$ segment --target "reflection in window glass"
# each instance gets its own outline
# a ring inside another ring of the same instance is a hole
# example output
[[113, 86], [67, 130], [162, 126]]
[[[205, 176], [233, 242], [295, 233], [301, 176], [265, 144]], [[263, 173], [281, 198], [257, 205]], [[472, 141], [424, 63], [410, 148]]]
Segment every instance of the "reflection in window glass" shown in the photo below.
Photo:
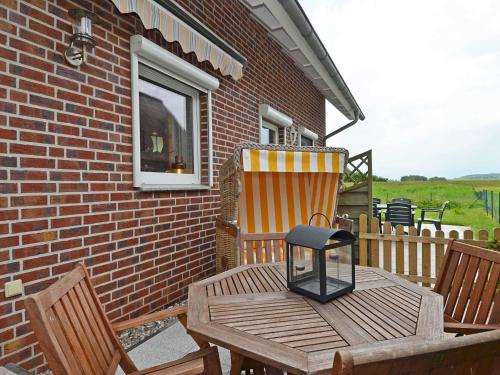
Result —
[[145, 76], [140, 76], [138, 82], [139, 93], [140, 123], [141, 165], [141, 171], [148, 172], [162, 172], [194, 174], [193, 158], [193, 105], [191, 97], [162, 86], [149, 80]]
[[309, 138], [304, 136], [303, 134], [301, 137], [301, 146], [313, 146], [313, 140]]
[[275, 125], [264, 122], [263, 123], [261, 129], [261, 143], [264, 144], [278, 144], [278, 135], [277, 128]]

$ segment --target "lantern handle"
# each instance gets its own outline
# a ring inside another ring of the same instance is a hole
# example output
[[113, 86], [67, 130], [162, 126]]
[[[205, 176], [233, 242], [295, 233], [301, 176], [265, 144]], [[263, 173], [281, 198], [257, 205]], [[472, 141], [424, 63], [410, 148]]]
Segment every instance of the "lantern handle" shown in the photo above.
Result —
[[331, 222], [330, 221], [326, 215], [322, 213], [318, 212], [316, 213], [315, 213], [310, 217], [308, 225], [310, 226], [311, 224], [312, 219], [316, 216], [319, 215], [324, 217], [327, 221], [330, 228], [332, 228]]

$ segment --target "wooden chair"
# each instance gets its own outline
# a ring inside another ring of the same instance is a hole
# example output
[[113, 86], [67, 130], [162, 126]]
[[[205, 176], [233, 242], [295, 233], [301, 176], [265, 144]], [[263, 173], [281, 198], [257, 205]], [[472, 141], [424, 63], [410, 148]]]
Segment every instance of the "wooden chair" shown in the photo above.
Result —
[[[420, 235], [422, 223], [431, 223], [435, 225], [436, 230], [441, 230], [442, 219], [444, 212], [449, 205], [449, 201], [445, 201], [440, 208], [422, 208], [421, 211], [421, 216], [418, 220], [417, 230], [417, 234]], [[438, 213], [438, 217], [437, 219], [431, 218], [425, 218], [426, 213], [430, 213], [428, 212], [436, 212]]]
[[409, 345], [392, 344], [376, 348], [369, 346], [365, 348], [350, 351], [342, 350], [335, 353], [333, 368], [333, 375], [419, 375], [500, 375], [500, 330], [443, 340], [427, 342], [419, 342]]
[[390, 222], [392, 227], [395, 228], [399, 224], [405, 226], [414, 226], [414, 219], [412, 211], [410, 204], [399, 202], [391, 203], [387, 204], [387, 208], [385, 220]]
[[434, 289], [435, 292], [443, 295], [444, 307], [445, 331], [451, 333], [458, 333], [465, 334], [497, 329], [500, 329], [500, 252], [485, 249], [453, 240], [450, 240], [439, 271]]
[[217, 347], [210, 347], [208, 343], [197, 341], [202, 349], [175, 361], [139, 371], [124, 349], [116, 333], [131, 327], [178, 315], [182, 323], [186, 323], [186, 306], [178, 307], [154, 313], [112, 325], [106, 316], [84, 265], [79, 263], [75, 269], [43, 291], [29, 296], [25, 299], [25, 305], [31, 324], [50, 367], [55, 375], [113, 375], [119, 365], [126, 374], [143, 375], [205, 374], [220, 375], [221, 371]]

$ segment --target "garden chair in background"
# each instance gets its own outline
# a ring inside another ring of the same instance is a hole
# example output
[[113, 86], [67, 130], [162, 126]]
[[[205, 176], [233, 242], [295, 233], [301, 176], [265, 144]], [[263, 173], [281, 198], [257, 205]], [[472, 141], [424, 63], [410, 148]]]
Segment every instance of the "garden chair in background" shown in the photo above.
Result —
[[395, 198], [390, 202], [394, 203], [398, 203], [400, 202], [405, 203], [411, 205], [411, 199], [407, 198]]
[[500, 292], [498, 286], [500, 279], [500, 252], [486, 249], [452, 240], [450, 239], [438, 273], [434, 291], [443, 296], [444, 306], [444, 332], [465, 334], [500, 329]]
[[[443, 215], [445, 210], [449, 207], [449, 201], [445, 201], [440, 208], [422, 208], [421, 211], [421, 218], [418, 219], [417, 232], [418, 235], [420, 235], [422, 223], [431, 223], [435, 225], [436, 230], [441, 230], [442, 220]], [[425, 218], [426, 213], [430, 213], [428, 212], [436, 212], [438, 213], [438, 217], [437, 219], [431, 218]]]
[[379, 228], [381, 232], [382, 226], [382, 213], [381, 209], [379, 209], [378, 205], [381, 204], [381, 199], [377, 198], [372, 198], [372, 209], [373, 209], [372, 213], [372, 217], [378, 218], [379, 222]]
[[222, 375], [217, 347], [210, 347], [208, 343], [195, 339], [202, 349], [187, 355], [180, 359], [144, 370], [138, 370], [124, 349], [116, 333], [132, 327], [171, 317], [178, 316], [181, 322], [186, 323], [187, 306], [181, 306], [138, 317], [128, 321], [111, 324], [102, 308], [84, 264], [78, 264], [73, 271], [41, 292], [28, 296], [24, 302], [31, 324], [52, 372], [56, 375], [81, 375], [92, 374], [101, 375], [114, 374], [119, 365], [126, 374], [143, 375], [207, 374], [212, 375]]
[[387, 210], [385, 216], [385, 220], [390, 222], [392, 227], [395, 228], [399, 224], [405, 226], [414, 226], [414, 217], [412, 211], [411, 205], [406, 203], [398, 202], [394, 202], [396, 203], [391, 203], [387, 204]]
[[340, 350], [335, 353], [333, 368], [333, 375], [371, 375], [375, 374], [394, 375], [462, 374], [473, 375], [500, 375], [500, 330], [478, 334], [437, 341], [417, 342], [407, 345], [394, 344], [383, 346], [377, 349], [370, 347], [352, 350]]

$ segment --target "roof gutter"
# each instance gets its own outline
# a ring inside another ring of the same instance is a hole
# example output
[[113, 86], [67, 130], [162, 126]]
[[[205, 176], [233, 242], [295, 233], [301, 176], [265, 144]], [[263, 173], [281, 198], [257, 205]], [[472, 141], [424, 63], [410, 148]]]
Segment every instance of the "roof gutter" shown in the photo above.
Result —
[[364, 121], [365, 117], [363, 113], [336, 67], [327, 51], [317, 34], [304, 11], [297, 0], [278, 0], [288, 15], [296, 25], [299, 30], [330, 75], [348, 102], [351, 106], [355, 116], [355, 120], [343, 127], [325, 137], [325, 141], [329, 137], [355, 124], [360, 119]]
[[323, 141], [323, 145], [327, 146], [326, 145], [326, 141], [331, 137], [341, 132], [354, 125], [358, 122], [359, 118], [357, 113], [356, 112], [354, 120], [343, 126], [324, 136]]

